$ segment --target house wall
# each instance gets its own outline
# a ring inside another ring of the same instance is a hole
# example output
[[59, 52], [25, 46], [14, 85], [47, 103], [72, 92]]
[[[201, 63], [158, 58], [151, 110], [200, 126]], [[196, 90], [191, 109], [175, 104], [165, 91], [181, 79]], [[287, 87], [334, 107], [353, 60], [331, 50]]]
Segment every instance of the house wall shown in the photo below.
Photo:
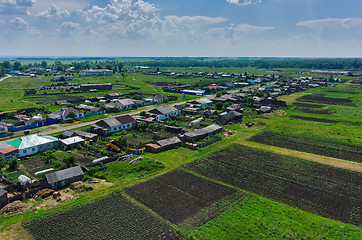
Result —
[[180, 115], [181, 111], [177, 110], [178, 111], [171, 112], [167, 114], [161, 115], [156, 116], [156, 120], [158, 121], [162, 121], [169, 118], [171, 116], [173, 116]]
[[39, 152], [38, 146], [36, 146], [29, 148], [19, 149], [19, 157], [29, 156], [35, 154]]
[[1, 154], [0, 156], [7, 160], [12, 159], [10, 158], [17, 157], [15, 158], [19, 157], [19, 150], [17, 151], [6, 154]]

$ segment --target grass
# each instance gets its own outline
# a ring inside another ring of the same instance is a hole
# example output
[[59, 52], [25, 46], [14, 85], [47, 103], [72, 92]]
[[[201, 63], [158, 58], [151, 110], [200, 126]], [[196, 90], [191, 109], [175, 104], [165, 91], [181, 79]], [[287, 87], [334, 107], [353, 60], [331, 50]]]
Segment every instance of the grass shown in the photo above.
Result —
[[240, 199], [237, 203], [231, 206], [225, 211], [217, 217], [194, 230], [187, 230], [181, 229], [181, 233], [189, 239], [337, 239], [360, 239], [362, 235], [361, 229], [355, 226], [342, 223], [328, 219], [290, 207], [284, 204], [278, 203], [252, 194], [251, 196]]

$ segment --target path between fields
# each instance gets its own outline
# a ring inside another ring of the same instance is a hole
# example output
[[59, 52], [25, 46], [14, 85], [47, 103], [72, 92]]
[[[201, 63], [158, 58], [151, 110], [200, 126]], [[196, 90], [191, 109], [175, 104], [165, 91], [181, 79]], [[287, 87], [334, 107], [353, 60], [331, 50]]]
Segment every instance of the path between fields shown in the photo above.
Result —
[[301, 152], [289, 149], [281, 148], [273, 146], [247, 141], [243, 141], [242, 144], [247, 146], [256, 148], [269, 151], [275, 153], [290, 156], [299, 158], [304, 159], [310, 161], [316, 162], [334, 167], [353, 171], [362, 173], [362, 163], [354, 162], [335, 158], [319, 155], [303, 152]]
[[8, 74], [7, 76], [0, 79], [0, 83], [1, 82], [6, 79], [12, 77], [12, 76]]

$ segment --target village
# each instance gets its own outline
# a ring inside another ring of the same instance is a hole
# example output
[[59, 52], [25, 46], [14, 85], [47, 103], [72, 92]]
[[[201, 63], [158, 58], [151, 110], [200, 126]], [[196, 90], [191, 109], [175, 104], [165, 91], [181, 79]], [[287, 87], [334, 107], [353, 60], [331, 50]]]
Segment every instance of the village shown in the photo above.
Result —
[[[143, 152], [157, 153], [180, 147], [184, 147], [196, 150], [221, 140], [226, 133], [223, 133], [223, 125], [241, 122], [244, 115], [268, 114], [278, 109], [287, 107], [285, 102], [277, 100], [278, 96], [294, 93], [321, 86], [327, 86], [341, 80], [338, 79], [325, 79], [309, 77], [293, 77], [281, 79], [277, 76], [263, 75], [250, 76], [244, 75], [236, 75], [237, 81], [226, 82], [209, 84], [206, 88], [198, 90], [191, 90], [196, 86], [188, 85], [163, 87], [164, 92], [181, 93], [183, 98], [186, 94], [202, 96], [179, 104], [177, 97], [157, 94], [135, 99], [129, 98], [135, 94], [127, 95], [120, 93], [109, 93], [101, 97], [90, 98], [72, 105], [65, 100], [59, 100], [54, 103], [63, 107], [59, 111], [49, 113], [45, 117], [34, 108], [30, 109], [20, 109], [14, 114], [1, 115], [3, 119], [11, 117], [17, 121], [11, 124], [4, 122], [0, 122], [0, 133], [3, 137], [8, 136], [17, 131], [24, 131], [24, 136], [8, 141], [2, 142], [0, 146], [0, 156], [10, 165], [15, 165], [9, 173], [5, 172], [1, 175], [0, 207], [5, 207], [8, 203], [29, 198], [46, 197], [53, 194], [55, 190], [65, 187], [72, 183], [82, 181], [84, 177], [106, 169], [109, 162], [131, 160], [129, 164], [135, 164], [143, 160], [141, 156]], [[29, 129], [66, 122], [72, 122], [73, 120], [105, 113], [120, 113], [118, 115], [99, 120], [85, 129], [72, 131], [68, 130], [56, 135], [45, 135], [29, 134]], [[112, 89], [112, 83], [107, 84], [85, 84], [78, 86], [83, 91], [97, 91], [106, 92]], [[111, 74], [110, 71], [101, 70], [93, 71], [89, 70], [78, 74]], [[147, 107], [137, 115], [131, 114], [120, 114], [124, 111], [130, 111]], [[56, 158], [54, 153], [67, 152], [70, 157]], [[248, 122], [247, 127], [252, 127], [256, 122]], [[232, 76], [220, 74], [220, 78]], [[59, 193], [55, 192], [55, 198], [59, 197]], [[169, 101], [176, 101], [172, 104], [168, 104]], [[142, 96], [141, 92], [136, 96]]]

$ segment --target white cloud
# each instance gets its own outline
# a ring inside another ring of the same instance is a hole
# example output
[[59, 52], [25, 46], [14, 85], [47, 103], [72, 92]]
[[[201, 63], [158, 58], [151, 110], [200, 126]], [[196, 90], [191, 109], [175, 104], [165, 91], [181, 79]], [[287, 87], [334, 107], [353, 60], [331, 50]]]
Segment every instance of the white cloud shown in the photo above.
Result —
[[36, 16], [41, 17], [47, 18], [50, 19], [58, 19], [68, 17], [70, 16], [70, 14], [67, 10], [58, 8], [58, 7], [53, 4], [47, 9], [48, 10], [42, 11], [37, 13]]
[[32, 7], [35, 3], [35, 0], [0, 0], [0, 14], [9, 15], [17, 14], [22, 15], [29, 14], [28, 9], [28, 8]]
[[213, 28], [208, 31], [208, 35], [217, 38], [233, 39], [237, 39], [243, 37], [243, 38], [256, 34], [263, 32], [268, 31], [275, 29], [275, 27], [269, 26], [258, 26], [246, 24], [240, 24], [235, 26], [234, 24], [230, 24], [230, 25], [225, 27], [219, 28]]
[[16, 18], [10, 21], [10, 25], [13, 29], [18, 30], [23, 30], [28, 28], [28, 22], [23, 19], [24, 18], [17, 17]]
[[0, 24], [5, 24], [6, 23], [4, 19], [0, 19]]
[[262, 2], [262, 0], [226, 0], [228, 3], [237, 5], [242, 6], [246, 6], [254, 4], [258, 4]]
[[74, 33], [75, 33], [81, 29], [79, 28], [81, 28], [79, 23], [67, 22], [63, 22], [57, 30], [58, 31], [60, 36], [63, 37], [67, 37]]
[[326, 19], [322, 19], [303, 21], [299, 22], [295, 25], [300, 26], [309, 27], [314, 29], [321, 30], [328, 28], [339, 28], [348, 29], [361, 28], [362, 26], [362, 18], [328, 18]]
[[216, 17], [198, 16], [167, 16], [165, 17], [166, 21], [170, 21], [174, 23], [179, 25], [196, 26], [206, 26], [224, 22], [228, 20], [228, 19], [221, 17]]

